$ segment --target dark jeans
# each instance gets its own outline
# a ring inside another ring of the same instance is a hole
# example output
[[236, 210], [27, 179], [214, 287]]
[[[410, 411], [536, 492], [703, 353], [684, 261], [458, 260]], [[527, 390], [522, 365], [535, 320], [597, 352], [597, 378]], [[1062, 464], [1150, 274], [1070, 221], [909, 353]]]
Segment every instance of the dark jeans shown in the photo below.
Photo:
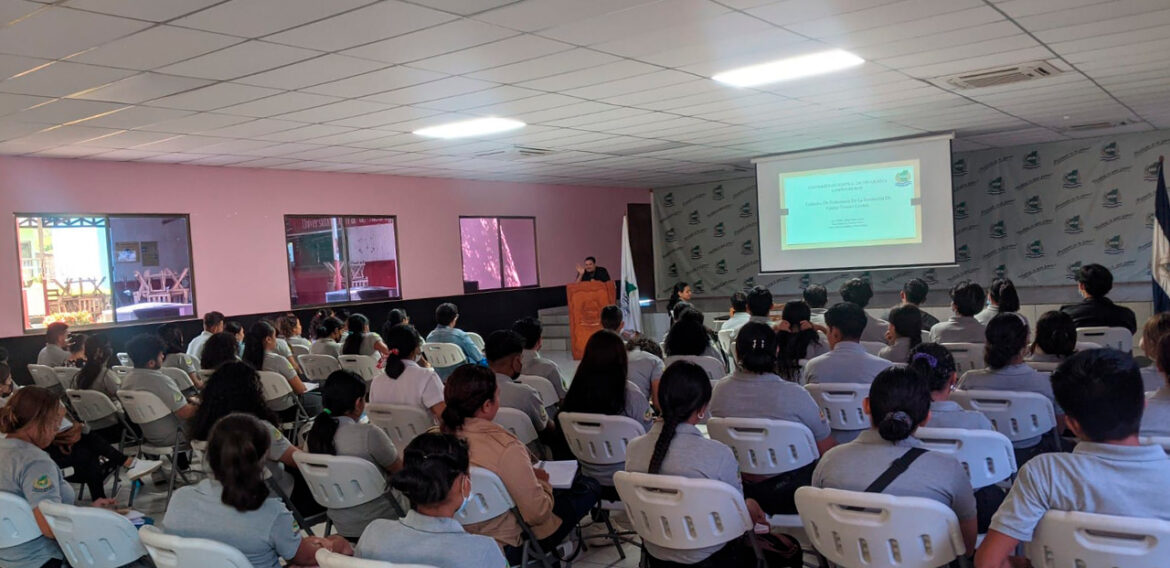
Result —
[[[77, 443], [65, 449], [55, 444], [49, 446], [46, 450], [55, 463], [62, 469], [69, 467], [74, 468], [74, 474], [70, 477], [70, 481], [84, 483], [89, 489], [93, 499], [105, 498], [104, 480], [126, 461], [127, 457], [99, 436], [92, 433], [83, 433]], [[107, 458], [105, 463], [100, 462], [101, 457]]]
[[[576, 527], [579, 522], [598, 502], [601, 491], [601, 487], [595, 479], [578, 475], [569, 489], [556, 489], [553, 493], [554, 500], [553, 513], [563, 521], [556, 531], [549, 536], [539, 541], [540, 546], [545, 552], [549, 552], [556, 548]], [[504, 553], [509, 562], [514, 565], [521, 561], [523, 549], [519, 547], [504, 546]]]
[[1017, 468], [1022, 468], [1024, 464], [1034, 457], [1044, 453], [1048, 453], [1071, 452], [1075, 444], [1068, 442], [1062, 438], [1055, 439], [1051, 430], [1045, 433], [1037, 445], [1027, 448], [1015, 448], [1014, 451], [1017, 463]]
[[801, 487], [810, 485], [813, 472], [816, 466], [815, 462], [802, 468], [781, 474], [756, 482], [743, 481], [744, 497], [756, 500], [767, 515], [784, 515], [797, 514], [794, 498], [795, 491]]

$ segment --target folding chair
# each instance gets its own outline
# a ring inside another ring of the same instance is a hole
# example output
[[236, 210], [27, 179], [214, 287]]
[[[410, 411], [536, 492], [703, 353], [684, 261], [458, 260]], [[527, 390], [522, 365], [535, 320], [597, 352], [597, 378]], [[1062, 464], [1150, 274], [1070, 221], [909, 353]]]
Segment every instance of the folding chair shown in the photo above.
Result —
[[962, 464], [970, 479], [973, 489], [979, 489], [1012, 478], [1017, 470], [1014, 450], [1010, 440], [1002, 434], [995, 431], [920, 427], [913, 433], [925, 449], [951, 454]]
[[404, 448], [416, 437], [434, 426], [434, 421], [430, 412], [414, 406], [390, 404], [371, 404], [366, 405], [366, 413], [371, 423], [385, 430], [397, 448]]
[[529, 416], [523, 412], [519, 410], [511, 408], [502, 407], [498, 409], [494, 422], [508, 430], [526, 445], [537, 440], [539, 436]]
[[374, 357], [362, 355], [342, 355], [337, 358], [341, 368], [358, 374], [367, 384], [372, 381], [378, 372], [377, 363], [379, 362]]
[[554, 411], [549, 414], [552, 418], [560, 401], [557, 392], [551, 381], [543, 377], [531, 375], [521, 375], [515, 380], [520, 383], [532, 387], [537, 393], [545, 407]]
[[[171, 412], [155, 394], [143, 391], [122, 390], [118, 392], [118, 397], [130, 421], [141, 426], [170, 416]], [[181, 426], [176, 425], [176, 442], [170, 446], [157, 446], [144, 439], [139, 446], [139, 455], [151, 455], [169, 458], [171, 466], [168, 481], [167, 502], [173, 493], [175, 476], [180, 475], [186, 484], [187, 480], [185, 475], [179, 471], [177, 457], [180, 452], [187, 452], [191, 450], [190, 445], [184, 438]], [[130, 506], [132, 504], [134, 494], [132, 490]], [[139, 486], [136, 481], [135, 487]]]
[[57, 374], [52, 367], [36, 364], [28, 364], [27, 368], [36, 386], [46, 389], [63, 400], [65, 399], [65, 390], [62, 386]]
[[521, 568], [527, 568], [531, 558], [541, 563], [544, 568], [552, 568], [555, 557], [552, 552], [544, 551], [528, 523], [523, 518], [517, 506], [500, 478], [493, 472], [472, 465], [470, 472], [472, 497], [466, 506], [454, 517], [464, 526], [482, 522], [507, 514], [513, 514], [522, 531], [523, 545]]
[[332, 372], [343, 369], [337, 358], [329, 355], [313, 354], [297, 355], [297, 360], [304, 371], [308, 380], [318, 382], [325, 381]]
[[[342, 509], [361, 505], [386, 496], [394, 506], [399, 517], [405, 515], [397, 501], [389, 491], [385, 476], [379, 467], [363, 458], [296, 452], [293, 457], [315, 500], [318, 504], [329, 509]], [[326, 528], [327, 535], [330, 529], [331, 521]]]
[[1037, 371], [1050, 373], [1056, 369], [1061, 363], [1054, 362], [1025, 361], [1026, 365]]
[[1090, 568], [1123, 566], [1127, 568], [1163, 568], [1170, 555], [1170, 521], [1157, 519], [1113, 516], [1080, 512], [1049, 511], [1043, 517], [1034, 532], [1032, 540], [1025, 545], [1025, 555], [1036, 568]]
[[994, 428], [1014, 443], [1044, 435], [1051, 431], [1059, 447], [1059, 435], [1056, 431], [1056, 419], [1052, 402], [1041, 394], [1028, 392], [982, 390], [956, 390], [949, 397], [965, 409], [982, 412], [991, 421]]
[[483, 337], [479, 334], [475, 332], [466, 332], [466, 334], [473, 344], [478, 349], [482, 352], [485, 347], [485, 341]]
[[117, 568], [131, 563], [147, 555], [134, 526], [127, 518], [113, 511], [92, 507], [81, 507], [51, 502], [42, 502], [38, 507], [53, 531], [54, 537], [72, 568]]
[[26, 500], [21, 496], [12, 493], [0, 492], [0, 548], [8, 548], [29, 542], [43, 536], [31, 508]]
[[835, 431], [847, 432], [846, 438], [853, 433], [868, 429], [872, 426], [870, 416], [864, 411], [863, 400], [868, 397], [870, 385], [861, 383], [813, 383], [805, 386], [828, 420], [831, 428]]
[[291, 353], [296, 357], [298, 357], [301, 355], [307, 355], [311, 353], [310, 348], [300, 344], [291, 344], [289, 345]]
[[436, 568], [429, 565], [394, 563], [363, 559], [334, 553], [326, 549], [321, 548], [317, 551], [315, 558], [320, 568]]
[[126, 447], [139, 444], [141, 440], [134, 432], [121, 409], [104, 393], [99, 391], [70, 389], [66, 393], [74, 410], [81, 421], [91, 423], [99, 421], [112, 415], [116, 416], [123, 429], [119, 444], [119, 451], [123, 451]]
[[128, 353], [122, 352], [116, 353], [116, 357], [121, 365], [127, 367], [132, 367], [133, 365], [132, 361]]
[[181, 369], [174, 367], [163, 367], [158, 370], [171, 379], [175, 384], [178, 389], [182, 392], [187, 393], [195, 390], [195, 386], [190, 377], [186, 372]]
[[984, 344], [978, 343], [942, 343], [950, 352], [956, 363], [956, 372], [960, 375], [967, 371], [984, 368], [984, 363], [983, 358]]
[[859, 343], [863, 346], [868, 353], [875, 356], [879, 355], [880, 351], [887, 346], [885, 343], [874, 341], [860, 341]]
[[[773, 476], [803, 468], [815, 462], [820, 456], [814, 436], [808, 427], [800, 423], [780, 420], [749, 418], [711, 418], [706, 425], [710, 438], [723, 443], [731, 448], [739, 464], [739, 468], [742, 473]], [[770, 525], [781, 527], [800, 527], [801, 523], [798, 515], [774, 515], [769, 518]]]
[[468, 360], [462, 349], [458, 345], [447, 343], [427, 343], [421, 346], [423, 354], [431, 365], [436, 368], [443, 368], [452, 367], [463, 363]]
[[293, 420], [289, 422], [282, 422], [279, 427], [291, 439], [295, 439], [297, 434], [309, 417], [299, 398], [292, 390], [291, 386], [283, 375], [270, 371], [258, 371], [262, 389], [266, 404], [273, 411], [279, 413], [295, 408], [295, 415]]
[[1140, 439], [1140, 443], [1144, 445], [1157, 445], [1163, 448], [1166, 453], [1170, 455], [1170, 437], [1160, 436], [1142, 436]]
[[1089, 327], [1077, 328], [1077, 341], [1095, 343], [1105, 347], [1119, 350], [1130, 354], [1133, 349], [1133, 334], [1127, 328], [1098, 326], [1099, 327]]
[[203, 568], [211, 566], [218, 568], [253, 568], [252, 564], [238, 549], [219, 542], [205, 539], [185, 538], [166, 534], [156, 527], [148, 525], [139, 529], [139, 537], [157, 568]]
[[74, 388], [75, 379], [81, 369], [77, 367], [54, 367], [53, 370], [56, 376], [58, 383], [62, 389], [68, 390], [69, 389]]

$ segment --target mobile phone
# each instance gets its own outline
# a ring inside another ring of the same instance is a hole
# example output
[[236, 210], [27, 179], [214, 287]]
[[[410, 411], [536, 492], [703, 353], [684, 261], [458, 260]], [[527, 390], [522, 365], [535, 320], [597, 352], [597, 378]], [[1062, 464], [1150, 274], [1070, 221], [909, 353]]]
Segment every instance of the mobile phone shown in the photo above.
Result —
[[60, 433], [72, 428], [73, 424], [67, 417], [63, 417], [59, 428], [57, 433]]

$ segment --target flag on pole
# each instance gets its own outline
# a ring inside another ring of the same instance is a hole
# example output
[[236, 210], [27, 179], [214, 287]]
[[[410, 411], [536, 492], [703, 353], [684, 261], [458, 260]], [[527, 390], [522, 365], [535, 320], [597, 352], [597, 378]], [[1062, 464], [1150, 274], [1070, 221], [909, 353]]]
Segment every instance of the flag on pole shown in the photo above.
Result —
[[1164, 312], [1170, 310], [1170, 195], [1168, 195], [1165, 181], [1163, 161], [1160, 157], [1158, 170], [1155, 201], [1155, 221], [1153, 231], [1152, 262], [1151, 267], [1154, 309], [1155, 313]]
[[630, 244], [628, 226], [628, 217], [623, 217], [621, 241], [621, 273], [618, 290], [619, 302], [625, 324], [624, 330], [641, 333], [642, 327], [638, 289]]

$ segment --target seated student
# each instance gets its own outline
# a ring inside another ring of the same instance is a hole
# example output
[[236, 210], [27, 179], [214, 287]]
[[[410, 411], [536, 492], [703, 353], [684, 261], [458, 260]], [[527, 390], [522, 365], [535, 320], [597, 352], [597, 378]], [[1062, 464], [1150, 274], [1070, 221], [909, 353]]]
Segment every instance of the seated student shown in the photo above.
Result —
[[1134, 334], [1137, 328], [1135, 313], [1128, 308], [1116, 305], [1106, 296], [1113, 286], [1113, 276], [1107, 268], [1099, 264], [1089, 264], [1080, 268], [1076, 276], [1079, 293], [1085, 298], [1081, 303], [1062, 306], [1060, 310], [1069, 314], [1078, 328], [1102, 326], [1109, 327], [1124, 327]]
[[17, 388], [11, 376], [11, 368], [8, 362], [8, 351], [0, 346], [0, 408], [6, 403]]
[[389, 348], [390, 354], [386, 359], [383, 370], [373, 380], [370, 386], [369, 401], [375, 404], [394, 404], [414, 406], [430, 412], [436, 421], [440, 418], [444, 407], [442, 383], [437, 374], [423, 358], [424, 367], [417, 362], [420, 358], [422, 339], [414, 327], [408, 324], [398, 324], [384, 331], [383, 338]]
[[524, 337], [524, 350], [522, 354], [522, 374], [542, 377], [550, 382], [557, 392], [558, 400], [564, 400], [566, 392], [563, 379], [556, 363], [541, 356], [539, 352], [542, 346], [542, 335], [543, 327], [540, 321], [534, 318], [523, 318], [513, 323], [512, 330]]
[[[630, 441], [627, 450], [626, 471], [722, 481], [742, 493], [737, 461], [730, 449], [722, 443], [705, 438], [696, 426], [705, 416], [712, 394], [711, 382], [702, 368], [694, 363], [679, 361], [668, 366], [663, 374], [658, 393], [662, 419], [656, 422], [647, 434]], [[743, 557], [750, 553], [737, 538], [724, 545], [687, 550], [669, 549], [648, 542], [644, 544], [650, 567], [685, 565], [709, 567], [739, 566]], [[755, 523], [767, 523], [767, 515], [754, 499], [746, 498], [745, 505]]]
[[[1143, 376], [1143, 390], [1147, 391], [1145, 412], [1143, 414], [1140, 430], [1142, 436], [1170, 437], [1170, 381], [1165, 382], [1152, 392], [1150, 392]], [[1166, 376], [1165, 370], [1170, 368], [1170, 334], [1162, 336], [1159, 341], [1156, 349], [1154, 366], [1162, 377]]]
[[814, 325], [825, 326], [824, 315], [827, 311], [828, 291], [822, 284], [810, 284], [803, 290], [802, 295], [803, 301], [809, 306], [811, 315], [810, 320]]
[[728, 331], [733, 338], [740, 328], [750, 320], [750, 314], [747, 310], [747, 295], [741, 291], [736, 291], [730, 298], [730, 304], [729, 317], [720, 328], [719, 331]]
[[221, 332], [215, 334], [204, 343], [200, 365], [203, 370], [209, 370], [213, 371], [226, 363], [239, 361], [240, 346], [234, 334], [226, 332]]
[[[258, 371], [266, 371], [278, 373], [285, 378], [294, 394], [300, 398], [303, 407], [310, 417], [315, 416], [322, 408], [319, 393], [309, 392], [297, 373], [287, 359], [275, 351], [276, 341], [276, 331], [272, 325], [264, 321], [257, 321], [249, 329], [244, 341], [244, 353], [241, 359]], [[286, 419], [296, 411], [293, 407], [283, 413], [282, 419]]]
[[69, 361], [70, 355], [68, 348], [68, 325], [62, 322], [52, 322], [46, 328], [46, 345], [38, 352], [37, 364], [52, 367], [63, 367]]
[[1059, 363], [1076, 351], [1077, 335], [1075, 325], [1069, 315], [1063, 312], [1053, 310], [1044, 313], [1038, 320], [1036, 327], [1034, 340], [1029, 349], [1029, 354], [1026, 359], [1033, 362], [1052, 362]]
[[[684, 360], [698, 364], [706, 370], [711, 381], [717, 381], [726, 374], [726, 368], [721, 358], [711, 357], [710, 348], [710, 338], [701, 320], [701, 314], [695, 310], [685, 310], [672, 326], [663, 346], [667, 356], [663, 363], [667, 366], [676, 361]], [[690, 314], [698, 314], [698, 318]]]
[[[721, 418], [761, 418], [794, 422], [808, 427], [817, 443], [818, 451], [823, 453], [836, 444], [828, 423], [810, 394], [797, 384], [783, 380], [772, 371], [776, 368], [776, 334], [766, 325], [752, 322], [742, 327], [735, 343], [738, 368], [715, 385], [709, 407], [710, 416]], [[744, 495], [756, 499], [768, 515], [797, 513], [793, 499], [796, 488], [810, 484], [814, 463], [803, 468], [770, 477], [744, 474]]]
[[940, 344], [927, 342], [919, 344], [912, 349], [909, 356], [908, 367], [917, 372], [927, 380], [931, 393], [930, 411], [931, 415], [929, 426], [933, 428], [955, 428], [971, 430], [995, 430], [990, 421], [982, 412], [963, 409], [959, 404], [948, 399], [957, 382], [956, 364], [951, 352]]
[[355, 549], [355, 557], [399, 564], [421, 564], [438, 568], [455, 568], [478, 567], [503, 568], [508, 564], [493, 538], [468, 534], [454, 517], [467, 505], [472, 496], [469, 472], [470, 462], [467, 444], [451, 434], [425, 433], [414, 438], [404, 450], [404, 467], [391, 479], [391, 485], [409, 499], [412, 508], [403, 519], [396, 520], [375, 519], [368, 524]]
[[[661, 357], [636, 346], [636, 342], [630, 342], [627, 346], [627, 355], [628, 365], [627, 380], [632, 383], [648, 396], [654, 391], [654, 386], [658, 381], [664, 368], [664, 364]], [[608, 305], [601, 309], [600, 319], [602, 328], [620, 334], [624, 326], [623, 315], [620, 308], [615, 305]], [[658, 345], [651, 340], [646, 343], [656, 346]]]
[[747, 307], [749, 314], [749, 321], [771, 325], [770, 312], [774, 305], [774, 299], [772, 293], [768, 288], [761, 286], [755, 286], [747, 293]]
[[387, 329], [394, 326], [402, 324], [410, 324], [411, 322], [410, 318], [405, 310], [400, 308], [395, 308], [388, 311], [387, 320], [382, 329]]
[[554, 429], [555, 425], [546, 412], [546, 405], [541, 399], [537, 390], [530, 386], [516, 381], [521, 375], [522, 364], [521, 355], [523, 348], [523, 338], [518, 334], [509, 330], [499, 330], [490, 334], [485, 342], [485, 350], [489, 366], [493, 372], [500, 387], [499, 400], [501, 406], [520, 410], [528, 416], [537, 432]]
[[835, 305], [826, 312], [825, 317], [829, 329], [828, 340], [831, 351], [807, 361], [802, 375], [805, 383], [870, 383], [877, 374], [891, 365], [890, 361], [869, 353], [858, 343], [868, 325], [868, 319], [864, 311], [856, 304], [845, 302]]
[[[378, 466], [387, 477], [403, 468], [401, 456], [385, 431], [375, 425], [359, 422], [364, 414], [366, 386], [361, 377], [350, 371], [340, 370], [332, 372], [321, 388], [325, 408], [315, 420], [307, 436], [307, 449], [313, 453], [362, 458]], [[391, 519], [398, 518], [399, 507], [388, 491], [380, 498], [357, 506], [341, 509], [329, 509], [328, 514], [338, 533], [349, 539], [358, 539], [370, 521], [378, 518]]]
[[886, 332], [886, 346], [881, 349], [879, 356], [895, 363], [907, 363], [910, 351], [921, 342], [922, 333], [921, 326], [921, 312], [916, 306], [907, 304], [893, 308], [889, 314], [888, 328]]
[[322, 547], [343, 554], [351, 553], [351, 546], [339, 535], [328, 537], [302, 537], [293, 516], [279, 499], [271, 497], [264, 479], [266, 457], [270, 450], [270, 427], [251, 415], [231, 414], [217, 421], [210, 433], [206, 458], [213, 475], [197, 484], [180, 488], [175, 491], [166, 509], [163, 525], [167, 533], [182, 537], [214, 540], [236, 548], [257, 568], [281, 568], [280, 558], [298, 565], [316, 565], [315, 552]]
[[87, 336], [80, 333], [69, 333], [67, 339], [69, 357], [63, 366], [66, 367], [79, 368], [83, 366], [86, 360], [84, 350]]
[[298, 345], [307, 349], [311, 348], [311, 342], [302, 335], [303, 331], [302, 325], [298, 317], [292, 314], [287, 314], [276, 319], [276, 327], [278, 328], [279, 338], [284, 340], [288, 346]]
[[314, 313], [309, 324], [308, 328], [310, 335], [310, 339], [314, 341], [322, 338], [318, 331], [324, 320], [331, 317], [335, 317], [334, 311], [329, 307], [317, 309]]
[[[427, 343], [448, 343], [456, 345], [463, 351], [468, 363], [475, 364], [486, 364], [484, 356], [464, 331], [456, 327], [458, 323], [459, 315], [457, 306], [452, 303], [443, 303], [437, 307], [435, 313], [436, 327], [426, 337]], [[445, 380], [457, 366], [435, 368], [441, 379]]]
[[[859, 278], [852, 278], [844, 283], [839, 291], [843, 302], [849, 302], [855, 304], [864, 310], [873, 296], [873, 291], [869, 281]], [[888, 326], [887, 322], [865, 312], [867, 323], [863, 334], [859, 340], [885, 343], [885, 334]]]
[[238, 350], [237, 356], [241, 358], [243, 357], [244, 348], [245, 330], [242, 324], [236, 321], [228, 321], [224, 323], [223, 331], [232, 335], [236, 339]]
[[342, 354], [351, 355], [362, 355], [369, 356], [379, 359], [389, 355], [389, 349], [378, 334], [370, 332], [368, 319], [363, 314], [352, 314], [347, 320], [346, 325], [348, 332], [342, 345]]
[[1007, 278], [995, 278], [987, 290], [987, 304], [985, 308], [974, 316], [979, 323], [985, 325], [997, 314], [1010, 312], [1018, 312], [1020, 307], [1019, 297], [1013, 282]]
[[[521, 516], [532, 529], [544, 550], [552, 550], [572, 532], [581, 518], [597, 503], [600, 489], [596, 481], [578, 475], [570, 489], [554, 491], [548, 482], [548, 473], [534, 468], [527, 447], [507, 430], [492, 421], [500, 407], [500, 385], [491, 369], [471, 364], [465, 364], [457, 368], [448, 379], [444, 391], [446, 404], [441, 429], [443, 433], [452, 434], [466, 441], [469, 449], [471, 465], [484, 468], [498, 475], [514, 501]], [[514, 564], [519, 562], [522, 552], [522, 531], [513, 514], [505, 514], [486, 521], [465, 526], [466, 532], [492, 537], [504, 547], [505, 556]]]
[[930, 330], [929, 338], [932, 343], [982, 343], [984, 339], [984, 326], [974, 318], [984, 305], [984, 291], [978, 284], [964, 280], [953, 286], [950, 291], [952, 302], [951, 307], [955, 314], [948, 319], [933, 326]]
[[900, 293], [900, 298], [903, 305], [912, 305], [919, 308], [922, 321], [921, 324], [921, 329], [928, 330], [940, 321], [935, 317], [921, 308], [921, 304], [924, 303], [929, 292], [929, 286], [922, 278], [913, 278], [905, 283]]
[[[923, 450], [919, 441], [912, 437], [918, 427], [927, 425], [930, 418], [931, 395], [927, 384], [917, 372], [903, 368], [891, 368], [883, 371], [874, 379], [870, 393], [863, 403], [873, 425], [852, 442], [835, 447], [822, 456], [813, 475], [812, 485], [816, 487], [881, 493], [898, 496], [929, 498], [950, 507], [956, 513], [966, 550], [974, 551], [977, 532], [977, 515], [975, 497], [968, 475], [960, 462], [951, 455]], [[897, 471], [901, 465], [904, 469], [884, 486], [874, 487], [875, 483], [888, 471]]]
[[[89, 335], [86, 342], [86, 363], [74, 378], [73, 388], [81, 390], [93, 390], [105, 394], [118, 409], [120, 405], [117, 394], [122, 381], [119, 375], [109, 368], [117, 361], [107, 335], [100, 333]], [[100, 435], [108, 441], [114, 442], [119, 441], [123, 430], [121, 420], [116, 413], [102, 419], [88, 423], [91, 431]]]
[[167, 323], [158, 327], [157, 334], [164, 344], [164, 367], [178, 368], [189, 376], [196, 391], [203, 389], [203, 380], [197, 373], [194, 358], [180, 356], [174, 357], [168, 357], [173, 354], [185, 355], [184, 340], [181, 329], [177, 324]]
[[201, 358], [204, 344], [213, 334], [225, 331], [224, 313], [216, 311], [205, 312], [203, 319], [203, 330], [201, 334], [192, 339], [187, 346], [186, 353], [192, 356]]
[[[1023, 317], [1013, 313], [1006, 313], [993, 317], [986, 328], [984, 354], [986, 368], [973, 370], [963, 373], [957, 388], [965, 390], [993, 390], [1038, 393], [1052, 401], [1057, 419], [1057, 432], [1063, 431], [1063, 412], [1054, 397], [1048, 377], [1025, 364], [1024, 360], [1029, 332], [1028, 326]], [[1037, 454], [1045, 452], [1060, 451], [1049, 434], [1020, 441], [1013, 442], [1018, 464], [1023, 464]]]
[[808, 360], [827, 353], [829, 349], [827, 338], [823, 338], [811, 321], [811, 310], [802, 300], [785, 303], [782, 312], [782, 320], [776, 327], [776, 340], [778, 347], [777, 369], [781, 377], [790, 381], [798, 381], [800, 373], [800, 360]]
[[1166, 376], [1163, 370], [1157, 365], [1158, 353], [1158, 347], [1162, 338], [1170, 334], [1170, 313], [1164, 312], [1152, 315], [1144, 325], [1142, 335], [1138, 346], [1142, 351], [1144, 357], [1148, 361], [1140, 361], [1144, 387], [1146, 392], [1156, 391], [1166, 384]]
[[1018, 565], [1008, 559], [1020, 542], [1030, 541], [1044, 514], [1051, 510], [1170, 520], [1170, 494], [1164, 490], [1166, 479], [1170, 479], [1170, 460], [1159, 445], [1141, 445], [1138, 437], [1144, 402], [1140, 373], [1130, 355], [1109, 348], [1078, 352], [1062, 363], [1052, 375], [1051, 384], [1057, 400], [1068, 414], [1067, 425], [1080, 441], [1072, 453], [1052, 453], [1039, 456], [1021, 468], [1007, 498], [992, 520], [991, 528], [975, 556], [978, 568], [996, 568]]
[[193, 417], [198, 408], [197, 403], [188, 400], [171, 378], [159, 371], [164, 358], [162, 341], [155, 335], [141, 334], [130, 340], [126, 348], [134, 366], [122, 381], [119, 391], [140, 391], [152, 393], [172, 412], [168, 416], [140, 425], [144, 437], [150, 445], [170, 447], [182, 438], [181, 429], [183, 421]]
[[331, 316], [323, 319], [316, 329], [316, 339], [310, 347], [310, 354], [326, 355], [337, 357], [341, 355], [342, 345], [340, 342], [344, 331], [345, 325], [340, 319]]

